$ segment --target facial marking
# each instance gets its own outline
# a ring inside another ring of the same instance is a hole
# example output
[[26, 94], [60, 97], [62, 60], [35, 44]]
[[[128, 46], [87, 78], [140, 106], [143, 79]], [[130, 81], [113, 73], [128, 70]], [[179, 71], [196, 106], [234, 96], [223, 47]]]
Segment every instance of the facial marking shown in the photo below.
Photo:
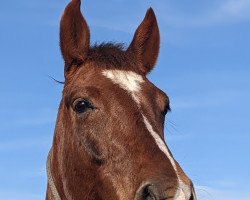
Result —
[[[142, 76], [136, 73], [131, 71], [117, 70], [104, 70], [102, 73], [104, 76], [111, 80], [116, 84], [117, 84], [122, 88], [130, 93], [137, 104], [139, 107], [140, 105], [140, 100], [138, 97], [138, 95], [141, 89], [141, 85], [144, 81]], [[160, 137], [153, 129], [153, 128], [146, 117], [142, 114], [143, 120], [146, 126], [146, 127], [154, 139], [156, 143], [159, 148], [167, 157], [170, 161], [176, 173], [178, 180], [178, 189], [175, 195], [174, 200], [185, 200], [190, 198], [191, 194], [191, 192], [189, 188], [186, 184], [184, 184], [180, 177], [176, 166], [175, 161], [171, 155], [164, 142]]]
[[138, 105], [140, 101], [139, 102], [138, 93], [139, 93], [141, 88], [140, 86], [144, 81], [142, 76], [136, 73], [131, 71], [117, 70], [104, 70], [102, 73], [104, 76], [110, 79], [116, 84], [117, 84], [122, 88], [127, 91], [131, 94], [133, 99], [135, 100]]
[[166, 145], [160, 137], [153, 129], [153, 128], [146, 117], [143, 115], [142, 114], [144, 122], [148, 130], [153, 137], [160, 150], [165, 154], [170, 161], [177, 175], [178, 181], [178, 189], [175, 195], [175, 196], [174, 200], [185, 200], [190, 198], [191, 194], [189, 187], [184, 184], [180, 178], [178, 172], [175, 162], [169, 151], [166, 146]]
[[158, 134], [154, 131], [152, 127], [147, 118], [143, 115], [143, 119], [146, 126], [148, 130], [153, 137], [156, 143], [160, 149], [167, 157], [170, 161], [175, 171], [177, 171], [177, 170], [174, 159], [172, 157], [165, 144]]

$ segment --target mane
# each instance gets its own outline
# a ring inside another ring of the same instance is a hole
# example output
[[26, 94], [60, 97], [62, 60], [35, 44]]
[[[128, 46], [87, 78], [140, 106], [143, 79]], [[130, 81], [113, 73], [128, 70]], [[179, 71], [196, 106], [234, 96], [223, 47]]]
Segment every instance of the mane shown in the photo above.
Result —
[[108, 43], [95, 44], [90, 47], [87, 60], [96, 62], [105, 63], [107, 67], [111, 67], [122, 68], [126, 67], [127, 68], [132, 67], [134, 64], [133, 57], [129, 54], [128, 54], [126, 50], [128, 48], [122, 43], [118, 43], [106, 42]]

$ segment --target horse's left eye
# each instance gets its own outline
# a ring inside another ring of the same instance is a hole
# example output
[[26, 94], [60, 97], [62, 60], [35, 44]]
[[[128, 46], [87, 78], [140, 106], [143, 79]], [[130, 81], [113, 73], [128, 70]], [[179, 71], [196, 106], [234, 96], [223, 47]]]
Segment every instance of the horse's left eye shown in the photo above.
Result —
[[89, 108], [93, 108], [92, 104], [87, 100], [83, 99], [79, 100], [77, 100], [74, 104], [74, 111], [77, 113], [83, 113], [89, 109]]
[[164, 109], [162, 113], [164, 117], [167, 113], [169, 112], [167, 111], [171, 111], [170, 105], [168, 104], [167, 104]]

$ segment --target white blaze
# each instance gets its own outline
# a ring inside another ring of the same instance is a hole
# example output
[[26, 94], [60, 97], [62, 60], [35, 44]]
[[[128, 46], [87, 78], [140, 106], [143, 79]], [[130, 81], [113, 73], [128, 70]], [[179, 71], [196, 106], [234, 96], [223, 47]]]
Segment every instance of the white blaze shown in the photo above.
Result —
[[[114, 83], [119, 85], [122, 88], [130, 93], [132, 97], [138, 105], [139, 107], [140, 105], [140, 100], [138, 96], [141, 89], [141, 85], [144, 81], [143, 77], [140, 75], [136, 73], [131, 71], [117, 70], [105, 70], [101, 73], [109, 79], [111, 79]], [[191, 194], [189, 187], [184, 184], [180, 178], [178, 172], [175, 162], [164, 142], [160, 137], [153, 129], [153, 128], [146, 117], [142, 114], [143, 120], [146, 126], [146, 127], [154, 139], [156, 143], [159, 148], [167, 157], [170, 161], [177, 175], [178, 180], [179, 184], [178, 185], [178, 189], [174, 198], [174, 200], [185, 200], [190, 198]]]
[[122, 88], [130, 93], [135, 101], [139, 104], [139, 101], [138, 94], [140, 90], [141, 89], [140, 84], [144, 82], [143, 77], [140, 75], [136, 73], [131, 71], [115, 70], [104, 70], [102, 73], [104, 76], [110, 79], [116, 84], [117, 84]]
[[154, 131], [151, 125], [145, 116], [143, 114], [143, 119], [146, 126], [149, 132], [150, 132], [154, 139], [156, 143], [162, 152], [167, 156], [171, 163], [175, 171], [177, 171], [177, 170], [174, 159], [173, 158], [167, 148], [165, 144], [158, 134]]
[[176, 194], [174, 199], [177, 200], [184, 200], [189, 199], [190, 195], [191, 195], [190, 192], [189, 188], [182, 182], [179, 176], [177, 168], [174, 160], [164, 142], [159, 135], [153, 129], [153, 128], [146, 117], [143, 115], [142, 114], [144, 122], [149, 132], [150, 132], [159, 148], [167, 157], [170, 161], [177, 175], [178, 179], [178, 184], [179, 186]]

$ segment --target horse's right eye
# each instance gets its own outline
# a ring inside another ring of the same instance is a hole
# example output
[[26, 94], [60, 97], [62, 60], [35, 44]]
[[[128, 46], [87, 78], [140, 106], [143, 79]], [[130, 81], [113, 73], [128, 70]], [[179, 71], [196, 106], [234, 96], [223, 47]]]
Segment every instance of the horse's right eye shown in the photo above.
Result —
[[74, 110], [75, 112], [81, 114], [79, 113], [84, 113], [86, 111], [90, 108], [93, 108], [92, 104], [88, 101], [84, 99], [80, 99], [82, 100], [76, 100], [76, 102], [74, 104]]

